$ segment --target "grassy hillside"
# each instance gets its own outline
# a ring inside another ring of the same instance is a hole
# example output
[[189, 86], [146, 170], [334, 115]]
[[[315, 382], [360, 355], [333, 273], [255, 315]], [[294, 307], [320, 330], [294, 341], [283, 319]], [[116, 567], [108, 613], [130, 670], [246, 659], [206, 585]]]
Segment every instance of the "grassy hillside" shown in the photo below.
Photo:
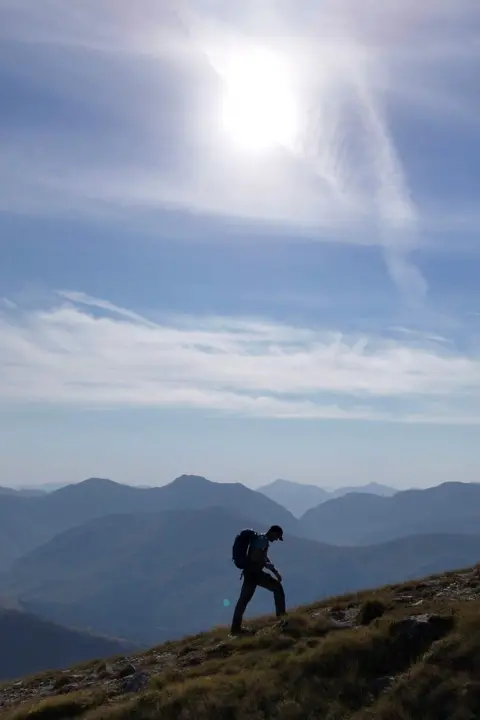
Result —
[[157, 647], [141, 655], [94, 662], [62, 672], [51, 672], [0, 688], [3, 720], [46, 720], [78, 718], [85, 720], [212, 720], [303, 720], [308, 717], [330, 720], [474, 720], [480, 716], [480, 575], [476, 567], [378, 590], [336, 598], [295, 610], [281, 624], [269, 618], [259, 618], [251, 625], [258, 631], [253, 637], [230, 639], [224, 628]]

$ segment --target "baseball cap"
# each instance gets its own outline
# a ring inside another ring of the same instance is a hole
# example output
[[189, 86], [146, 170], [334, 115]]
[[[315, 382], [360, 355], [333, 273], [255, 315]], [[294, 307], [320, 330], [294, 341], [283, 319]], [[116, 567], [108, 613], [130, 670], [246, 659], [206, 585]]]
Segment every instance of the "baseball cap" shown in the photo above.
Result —
[[283, 541], [283, 530], [281, 526], [277, 525], [272, 525], [269, 530], [269, 532], [273, 532], [279, 535], [280, 542], [281, 541]]

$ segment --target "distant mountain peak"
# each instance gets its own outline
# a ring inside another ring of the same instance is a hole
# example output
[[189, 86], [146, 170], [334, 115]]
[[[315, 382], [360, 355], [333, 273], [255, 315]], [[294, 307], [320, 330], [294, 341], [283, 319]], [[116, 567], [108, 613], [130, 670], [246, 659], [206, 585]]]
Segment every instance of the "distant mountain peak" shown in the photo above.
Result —
[[66, 493], [98, 490], [108, 490], [121, 487], [130, 487], [106, 478], [91, 477], [77, 483], [72, 483], [60, 488], [52, 493], [54, 495], [62, 495]]
[[328, 493], [322, 488], [316, 485], [310, 485], [296, 482], [289, 480], [278, 478], [269, 484], [258, 488], [257, 491], [263, 494], [289, 510], [294, 516], [299, 517], [307, 510], [317, 505], [327, 499]]
[[107, 486], [121, 484], [108, 478], [92, 477], [86, 479], [80, 483], [78, 484], [84, 484], [82, 485], [88, 484], [103, 485]]
[[[309, 487], [315, 487], [317, 486], [308, 485], [294, 481], [282, 478], [278, 478], [273, 481], [267, 485], [263, 486], [258, 490], [262, 490], [264, 488], [273, 488], [282, 489], [280, 488], [291, 489]], [[318, 489], [321, 490], [321, 488]]]
[[321, 491], [324, 489], [317, 485], [300, 482], [295, 481], [283, 478], [277, 478], [267, 485], [263, 486], [264, 487], [282, 486], [286, 487], [309, 488], [316, 488]]
[[202, 484], [204, 485], [213, 483], [203, 476], [191, 474], [182, 474], [173, 480], [171, 484], [184, 485], [193, 485], [197, 486]]
[[108, 478], [91, 477], [69, 487], [100, 488], [111, 488], [116, 487], [123, 486], [122, 483], [117, 482], [112, 480]]

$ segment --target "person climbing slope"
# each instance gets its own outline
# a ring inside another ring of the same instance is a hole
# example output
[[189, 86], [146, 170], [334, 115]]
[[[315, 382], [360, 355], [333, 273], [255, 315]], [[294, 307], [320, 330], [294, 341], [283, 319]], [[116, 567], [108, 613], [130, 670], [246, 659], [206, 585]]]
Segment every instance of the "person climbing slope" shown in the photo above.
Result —
[[[282, 577], [268, 557], [268, 551], [270, 543], [283, 540], [283, 529], [278, 525], [272, 525], [268, 531], [262, 534], [250, 529], [243, 530], [236, 538], [233, 546], [232, 557], [234, 564], [242, 570], [243, 584], [234, 612], [231, 625], [231, 635], [238, 635], [245, 631], [242, 628], [243, 615], [258, 586], [267, 589], [273, 593], [277, 618], [286, 613], [285, 604], [285, 595], [282, 583]], [[275, 577], [265, 572], [265, 568], [273, 573]]]

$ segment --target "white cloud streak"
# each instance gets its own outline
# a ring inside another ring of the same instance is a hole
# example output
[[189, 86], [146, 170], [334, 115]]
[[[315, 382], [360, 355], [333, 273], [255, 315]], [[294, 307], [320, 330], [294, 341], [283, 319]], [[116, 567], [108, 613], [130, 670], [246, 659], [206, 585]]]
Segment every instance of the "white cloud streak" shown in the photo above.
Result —
[[480, 423], [480, 357], [463, 355], [438, 344], [437, 339], [402, 343], [389, 336], [347, 336], [339, 332], [283, 325], [260, 320], [213, 317], [197, 318], [175, 318], [159, 323], [108, 302], [77, 292], [62, 291], [63, 300], [44, 310], [24, 310], [7, 307], [0, 312], [0, 397], [3, 402], [66, 405], [85, 407], [175, 407], [252, 417], [361, 419], [412, 422]]

